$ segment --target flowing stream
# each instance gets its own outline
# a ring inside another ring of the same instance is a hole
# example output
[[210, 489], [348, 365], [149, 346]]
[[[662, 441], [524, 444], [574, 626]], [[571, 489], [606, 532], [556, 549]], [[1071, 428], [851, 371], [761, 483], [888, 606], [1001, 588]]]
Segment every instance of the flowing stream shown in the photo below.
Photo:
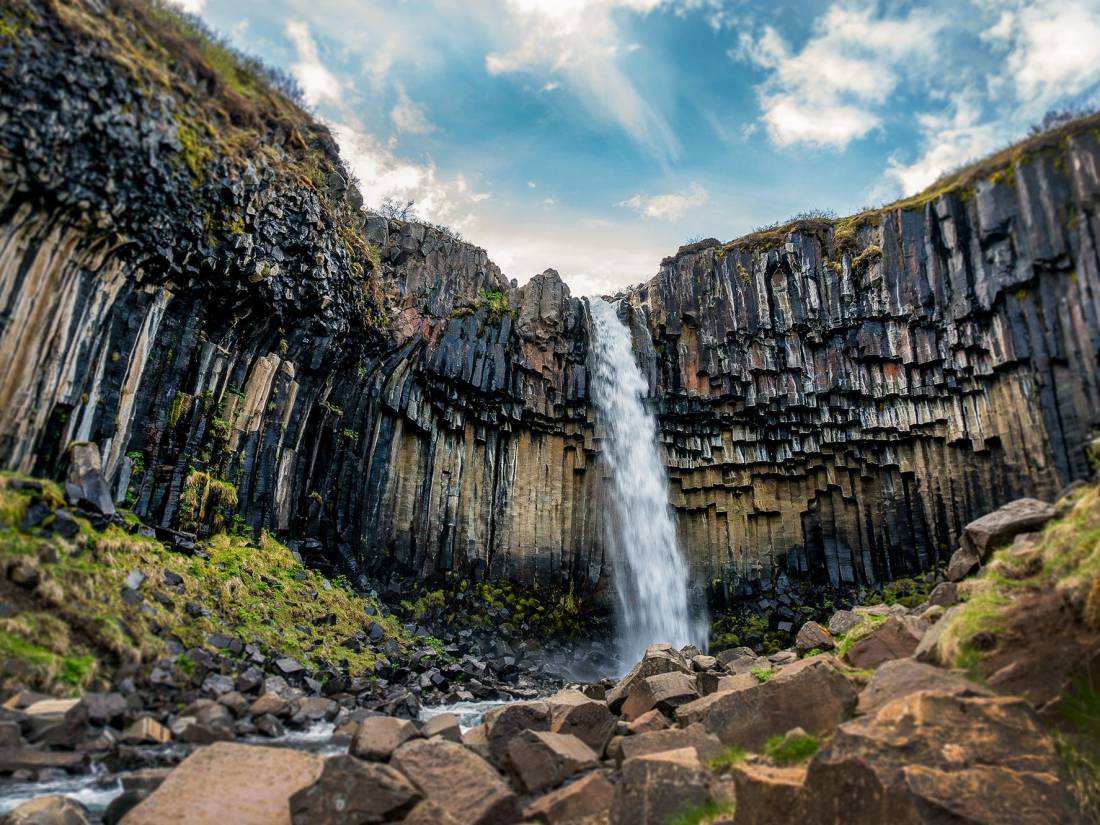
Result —
[[689, 610], [687, 569], [678, 545], [676, 529], [668, 499], [668, 479], [658, 451], [656, 421], [642, 403], [649, 386], [634, 358], [631, 333], [611, 304], [598, 299], [589, 300], [592, 327], [590, 388], [598, 418], [607, 433], [601, 449], [610, 471], [613, 517], [609, 522], [609, 541], [618, 606], [617, 625], [621, 660], [628, 666], [640, 660], [648, 644], [665, 641], [679, 647], [692, 642], [705, 648], [706, 638], [693, 625]]

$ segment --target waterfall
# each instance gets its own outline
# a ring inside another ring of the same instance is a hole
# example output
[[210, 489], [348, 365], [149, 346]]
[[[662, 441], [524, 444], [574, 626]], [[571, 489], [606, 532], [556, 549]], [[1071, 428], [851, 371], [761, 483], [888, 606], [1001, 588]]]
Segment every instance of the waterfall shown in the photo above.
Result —
[[617, 617], [620, 656], [628, 668], [641, 658], [648, 644], [667, 641], [678, 647], [693, 642], [705, 647], [705, 634], [692, 626], [688, 604], [687, 569], [678, 545], [675, 523], [668, 499], [668, 479], [658, 451], [656, 421], [642, 403], [649, 386], [634, 358], [631, 333], [612, 305], [596, 298], [588, 301], [592, 323], [590, 389], [598, 419], [607, 432], [601, 451], [610, 471], [613, 518], [609, 520], [608, 539], [612, 557], [612, 573], [617, 599]]

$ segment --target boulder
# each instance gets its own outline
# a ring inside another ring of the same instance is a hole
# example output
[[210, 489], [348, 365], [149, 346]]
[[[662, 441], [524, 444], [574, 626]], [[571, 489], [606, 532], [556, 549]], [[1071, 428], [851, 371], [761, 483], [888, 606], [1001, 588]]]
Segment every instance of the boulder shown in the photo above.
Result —
[[291, 825], [289, 801], [297, 792], [314, 784], [322, 773], [323, 760], [319, 757], [296, 750], [229, 743], [217, 743], [196, 750], [174, 769], [155, 791], [124, 817], [123, 825], [243, 825]]
[[949, 561], [946, 575], [949, 581], [954, 583], [962, 580], [978, 569], [982, 560], [975, 550], [967, 548], [959, 548], [952, 555]]
[[114, 692], [110, 693], [101, 693], [89, 692], [82, 697], [91, 723], [97, 725], [116, 724], [124, 719], [129, 709], [126, 699], [121, 693]]
[[1018, 534], [1038, 530], [1057, 515], [1055, 508], [1049, 504], [1032, 498], [1023, 498], [1008, 503], [994, 511], [967, 524], [963, 530], [961, 548], [970, 552], [982, 562], [986, 561], [994, 549], [1009, 542]]
[[650, 754], [686, 748], [693, 748], [704, 762], [721, 755], [726, 749], [722, 742], [715, 736], [707, 731], [702, 724], [694, 723], [682, 728], [673, 728], [623, 737], [619, 744], [619, 762]]
[[958, 585], [954, 582], [948, 581], [937, 584], [930, 593], [928, 599], [928, 604], [934, 606], [939, 606], [945, 608], [949, 608], [958, 602]]
[[115, 513], [114, 501], [107, 483], [102, 474], [102, 468], [99, 448], [95, 444], [87, 442], [78, 442], [69, 447], [70, 465], [66, 488], [74, 499], [73, 504], [89, 511], [109, 516]]
[[8, 813], [2, 821], [2, 825], [90, 825], [91, 820], [87, 808], [79, 802], [60, 795], [48, 795], [33, 799], [23, 803]]
[[718, 666], [718, 661], [716, 657], [708, 655], [700, 654], [692, 657], [691, 662], [692, 668], [697, 672], [704, 672], [716, 669]]
[[386, 716], [374, 716], [362, 720], [350, 747], [350, 753], [361, 759], [377, 761], [387, 761], [402, 744], [420, 735], [415, 725], [410, 721]]
[[416, 785], [428, 800], [438, 805], [463, 825], [504, 825], [518, 819], [519, 811], [516, 797], [489, 763], [462, 745], [438, 738], [418, 739], [407, 742], [392, 755], [391, 763]]
[[517, 735], [509, 742], [508, 755], [511, 769], [527, 793], [537, 793], [543, 790], [555, 787], [578, 772], [596, 767], [599, 757], [589, 746], [574, 735], [527, 730]]
[[1074, 802], [1060, 776], [1060, 762], [1053, 743], [1026, 702], [1016, 698], [959, 696], [924, 690], [890, 702], [873, 714], [844, 723], [811, 762], [806, 775], [804, 797], [823, 821], [841, 820], [850, 825], [970, 823], [1028, 825], [1079, 822]]
[[591, 699], [577, 690], [564, 689], [546, 700], [550, 710], [550, 731], [555, 733], [570, 734], [579, 738], [599, 755], [603, 754], [607, 743], [614, 732], [617, 723], [605, 702]]
[[731, 665], [737, 662], [745, 660], [754, 660], [757, 655], [751, 648], [745, 647], [737, 647], [720, 651], [716, 656], [720, 667], [728, 671]]
[[60, 751], [52, 751], [22, 746], [14, 747], [0, 748], [0, 774], [10, 774], [19, 771], [36, 771], [54, 769], [74, 771], [86, 767], [89, 758], [85, 752]]
[[647, 677], [637, 681], [621, 706], [620, 713], [626, 720], [632, 720], [653, 709], [669, 715], [677, 707], [698, 698], [699, 694], [694, 676], [681, 671], [675, 671]]
[[172, 735], [170, 730], [155, 720], [149, 717], [141, 717], [133, 722], [123, 733], [121, 738], [124, 743], [132, 745], [159, 745], [171, 741]]
[[938, 648], [941, 635], [950, 624], [958, 613], [963, 609], [963, 605], [956, 605], [949, 608], [936, 620], [922, 637], [911, 657], [918, 661], [933, 664], [940, 664]]
[[928, 629], [928, 624], [916, 616], [891, 617], [858, 641], [848, 650], [846, 658], [857, 668], [874, 668], [886, 661], [911, 656]]
[[670, 725], [668, 718], [658, 710], [654, 709], [640, 716], [629, 723], [628, 730], [630, 734], [639, 734], [663, 730], [667, 729]]
[[554, 825], [572, 825], [583, 822], [603, 819], [609, 811], [614, 794], [614, 787], [603, 774], [593, 770], [573, 782], [539, 797], [528, 805], [523, 812], [524, 819]]
[[427, 738], [439, 736], [450, 741], [462, 743], [462, 732], [458, 717], [451, 713], [443, 713], [433, 717], [424, 723], [421, 728], [421, 735]]
[[49, 746], [62, 745], [72, 745], [84, 738], [84, 734], [88, 725], [88, 715], [87, 708], [82, 699], [47, 699], [34, 702], [24, 709], [26, 716], [26, 738], [32, 743]]
[[364, 762], [347, 755], [339, 755], [326, 760], [321, 774], [315, 783], [296, 792], [289, 800], [292, 825], [358, 825], [399, 819], [422, 799], [422, 794], [400, 773], [388, 765]]
[[857, 695], [850, 681], [837, 671], [833, 657], [823, 654], [799, 661], [785, 668], [766, 682], [713, 694], [683, 706], [677, 711], [677, 718], [683, 726], [698, 722], [728, 745], [737, 745], [750, 750], [758, 750], [769, 737], [800, 726], [814, 735], [830, 730], [849, 716], [856, 705]]
[[833, 636], [841, 636], [847, 633], [862, 622], [864, 617], [852, 610], [838, 610], [832, 614], [827, 625], [827, 631]]
[[677, 652], [670, 648], [651, 647], [641, 661], [606, 694], [606, 702], [612, 712], [617, 712], [633, 690], [646, 678], [667, 673], [690, 673], [691, 669]]
[[907, 658], [885, 662], [874, 673], [859, 697], [857, 711], [861, 714], [872, 714], [893, 700], [924, 690], [933, 690], [959, 696], [991, 696], [991, 691], [967, 679], [957, 672], [942, 669]]
[[805, 765], [778, 767], [762, 762], [743, 762], [733, 766], [732, 773], [737, 803], [737, 825], [789, 825], [793, 822], [817, 823], [825, 820], [804, 814], [805, 805], [803, 795], [804, 785], [807, 769]]
[[485, 736], [490, 758], [498, 767], [504, 768], [507, 763], [507, 753], [508, 745], [512, 738], [525, 730], [542, 731], [550, 731], [550, 706], [545, 702], [516, 702], [492, 708], [484, 717]]
[[254, 717], [270, 715], [276, 718], [290, 718], [293, 714], [293, 706], [286, 698], [275, 692], [266, 692], [258, 698], [249, 706], [248, 713]]
[[796, 651], [801, 655], [815, 649], [826, 650], [832, 650], [835, 646], [831, 633], [824, 627], [815, 621], [807, 621], [800, 629], [795, 640]]
[[485, 725], [478, 725], [462, 733], [462, 744], [486, 760], [490, 759], [490, 753]]
[[405, 825], [464, 825], [439, 805], [428, 800], [423, 800], [415, 806], [401, 821]]
[[608, 825], [664, 825], [688, 808], [705, 803], [712, 797], [708, 782], [709, 776], [692, 747], [631, 758], [623, 763], [620, 780], [615, 788]]

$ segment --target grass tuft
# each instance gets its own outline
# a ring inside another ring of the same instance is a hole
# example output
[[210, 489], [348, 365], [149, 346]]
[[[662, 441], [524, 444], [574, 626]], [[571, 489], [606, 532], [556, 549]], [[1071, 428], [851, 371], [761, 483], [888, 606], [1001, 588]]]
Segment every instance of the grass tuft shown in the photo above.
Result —
[[780, 735], [770, 738], [765, 745], [764, 752], [766, 756], [779, 765], [784, 766], [799, 763], [813, 756], [818, 751], [818, 743], [816, 737], [809, 735], [802, 735], [784, 736]]
[[731, 816], [736, 808], [732, 802], [709, 799], [705, 802], [687, 807], [667, 821], [669, 825], [706, 825], [716, 819]]

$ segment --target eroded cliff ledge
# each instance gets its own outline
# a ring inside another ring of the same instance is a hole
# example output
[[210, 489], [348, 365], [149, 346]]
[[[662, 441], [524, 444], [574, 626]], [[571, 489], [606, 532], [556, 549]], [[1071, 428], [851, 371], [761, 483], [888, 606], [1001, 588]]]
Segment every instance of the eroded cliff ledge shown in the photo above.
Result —
[[[0, 465], [56, 474], [73, 441], [95, 441], [119, 498], [153, 523], [203, 529], [212, 516], [194, 511], [195, 495], [216, 482], [233, 488], [209, 509], [291, 539], [308, 555], [374, 578], [395, 570], [424, 577], [450, 571], [598, 592], [606, 581], [604, 481], [586, 379], [588, 327], [585, 309], [551, 270], [515, 288], [480, 250], [431, 228], [367, 215], [327, 132], [277, 92], [255, 67], [241, 66], [167, 15], [121, 0], [95, 5], [16, 0], [0, 50]], [[640, 359], [651, 378], [682, 535], [697, 586], [724, 595], [782, 572], [833, 584], [884, 580], [945, 560], [966, 520], [1017, 494], [1048, 495], [1088, 470], [1083, 449], [1100, 417], [1097, 228], [1100, 164], [1097, 124], [1086, 120], [969, 173], [935, 193], [853, 219], [789, 227], [729, 244], [685, 247], [650, 282], [626, 295]]]

